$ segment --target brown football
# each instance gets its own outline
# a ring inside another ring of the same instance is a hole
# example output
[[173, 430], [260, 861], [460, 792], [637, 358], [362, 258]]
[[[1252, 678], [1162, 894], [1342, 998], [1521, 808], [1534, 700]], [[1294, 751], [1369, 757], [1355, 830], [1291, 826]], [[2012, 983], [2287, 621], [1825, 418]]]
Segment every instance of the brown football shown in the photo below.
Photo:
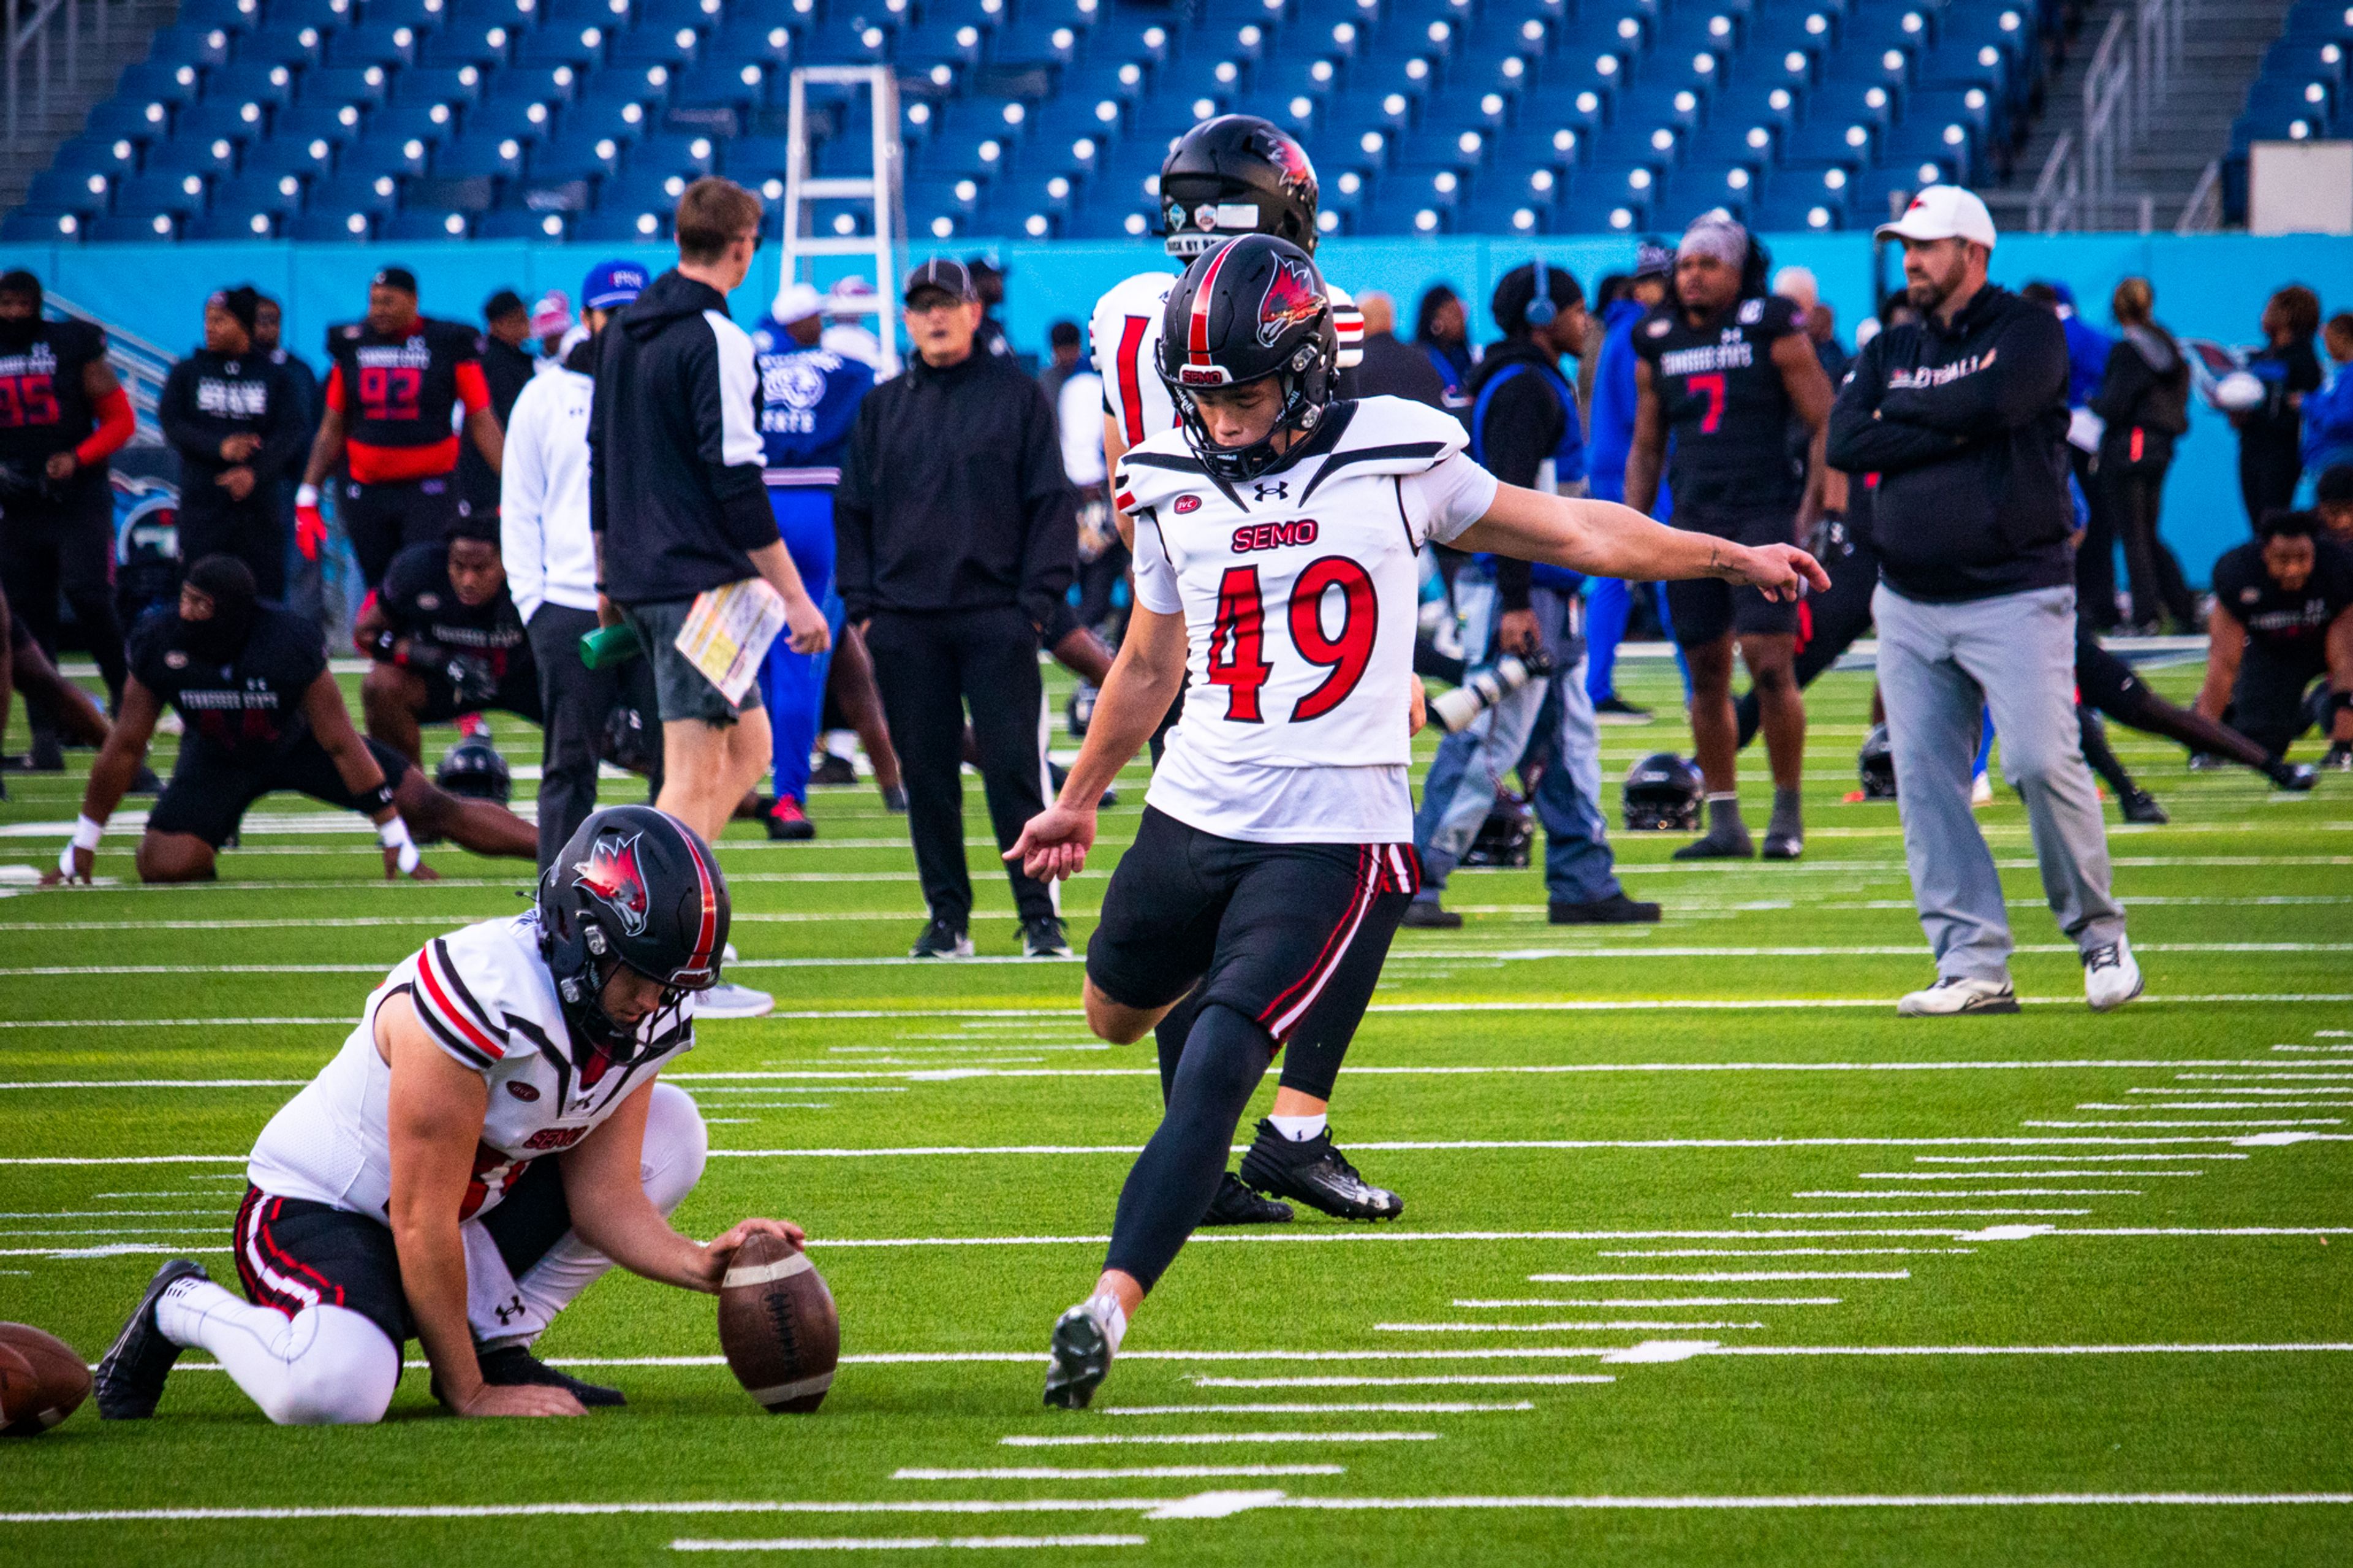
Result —
[[63, 1341], [28, 1325], [0, 1322], [0, 1436], [36, 1436], [68, 1418], [91, 1393], [90, 1372], [79, 1355]]
[[719, 1299], [718, 1325], [723, 1349], [731, 1370], [751, 1395], [772, 1413], [816, 1411], [832, 1383], [839, 1353], [839, 1325], [836, 1307], [826, 1282], [802, 1251], [776, 1237], [754, 1234], [737, 1249], [723, 1278]]

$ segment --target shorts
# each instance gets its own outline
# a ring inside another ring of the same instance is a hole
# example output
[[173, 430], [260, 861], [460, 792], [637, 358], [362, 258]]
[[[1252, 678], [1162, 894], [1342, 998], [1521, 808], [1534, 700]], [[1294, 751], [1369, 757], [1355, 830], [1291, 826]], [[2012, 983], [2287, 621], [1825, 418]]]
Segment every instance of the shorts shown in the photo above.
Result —
[[461, 702], [456, 687], [440, 670], [411, 667], [410, 670], [423, 684], [426, 694], [425, 706], [415, 715], [419, 723], [440, 723], [463, 715], [495, 710], [512, 713], [536, 724], [544, 726], [543, 703], [536, 665], [517, 659], [488, 700], [470, 704]]
[[[1771, 602], [1757, 589], [1713, 578], [1670, 581], [1665, 585], [1675, 645], [1686, 648], [1710, 644], [1730, 634], [1795, 636], [1799, 626], [1799, 602]], [[1709, 507], [1679, 506], [1672, 521], [1675, 527], [1752, 547], [1794, 542], [1794, 511], [1787, 507]]]
[[649, 602], [623, 606], [623, 615], [638, 632], [652, 667], [659, 714], [664, 722], [694, 720], [720, 728], [734, 723], [743, 713], [762, 707], [757, 680], [747, 688], [742, 703], [731, 704], [721, 690], [674, 645], [694, 602], [691, 598]]
[[459, 515], [454, 476], [438, 476], [406, 482], [372, 484], [347, 480], [336, 493], [336, 514], [360, 567], [364, 583], [372, 589], [380, 584], [391, 562], [401, 550], [416, 543], [441, 542]]
[[1419, 865], [1411, 844], [1260, 844], [1208, 835], [1147, 805], [1134, 844], [1114, 870], [1087, 954], [1087, 974], [1099, 992], [1125, 1006], [1149, 1010], [1176, 1002], [1199, 983], [1206, 1002], [1224, 1005], [1257, 1022], [1281, 1044], [1345, 1046], [1367, 1007], [1398, 924], [1419, 883]]
[[[292, 1316], [308, 1306], [333, 1305], [356, 1312], [376, 1325], [396, 1345], [416, 1337], [417, 1328], [405, 1294], [393, 1233], [381, 1220], [313, 1201], [271, 1195], [249, 1185], [235, 1223], [236, 1258], [240, 1282], [250, 1301]], [[497, 1207], [480, 1220], [512, 1275], [519, 1279], [572, 1229], [558, 1163], [543, 1158], [525, 1167]]]
[[[208, 746], [184, 744], [172, 777], [145, 824], [148, 832], [194, 835], [216, 849], [237, 833], [244, 813], [260, 797], [280, 790], [301, 794], [329, 805], [365, 813], [373, 804], [351, 794], [328, 751], [311, 735], [305, 735], [280, 756], [247, 765], [222, 757]], [[387, 785], [396, 788], [411, 765], [404, 755], [372, 739], [364, 741], [382, 771]]]

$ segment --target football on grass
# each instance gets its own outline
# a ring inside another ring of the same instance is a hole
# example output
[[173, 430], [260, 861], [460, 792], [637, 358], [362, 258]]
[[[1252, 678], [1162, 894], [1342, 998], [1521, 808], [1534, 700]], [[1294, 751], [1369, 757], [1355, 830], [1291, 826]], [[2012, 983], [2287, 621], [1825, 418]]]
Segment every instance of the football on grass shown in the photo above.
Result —
[[737, 1249], [724, 1275], [719, 1300], [719, 1334], [728, 1365], [749, 1394], [771, 1413], [807, 1413], [818, 1409], [832, 1382], [839, 1353], [839, 1326], [835, 1304], [825, 1281], [801, 1250], [777, 1237], [754, 1234]]
[[41, 1331], [20, 1323], [0, 1323], [0, 1436], [35, 1436], [67, 1419], [90, 1394], [92, 1384], [88, 1366], [69, 1344]]

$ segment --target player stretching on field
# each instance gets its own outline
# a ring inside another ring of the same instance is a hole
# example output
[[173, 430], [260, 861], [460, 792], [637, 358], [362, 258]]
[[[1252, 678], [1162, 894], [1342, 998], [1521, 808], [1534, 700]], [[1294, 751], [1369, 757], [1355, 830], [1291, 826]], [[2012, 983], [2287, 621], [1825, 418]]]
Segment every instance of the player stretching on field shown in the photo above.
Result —
[[1045, 1399], [1072, 1408], [1089, 1403], [1135, 1309], [1210, 1207], [1241, 1112], [1277, 1050], [1311, 1046], [1335, 1065], [1367, 1005], [1395, 929], [1416, 885], [1407, 771], [1419, 548], [1431, 541], [1639, 581], [1710, 574], [1784, 599], [1828, 581], [1811, 559], [1789, 544], [1757, 548], [1662, 527], [1625, 507], [1504, 487], [1463, 454], [1464, 427], [1449, 415], [1394, 397], [1334, 400], [1337, 338], [1323, 281], [1303, 249], [1259, 234], [1206, 251], [1169, 293], [1159, 365], [1184, 422], [1126, 453], [1114, 489], [1135, 526], [1135, 613], [1059, 801], [1029, 823], [1011, 852], [1034, 877], [1075, 875], [1096, 837], [1096, 801], [1186, 686], [1187, 706], [1154, 777], [1137, 838], [1113, 875], [1089, 953], [1083, 1004], [1094, 1033], [1120, 1044], [1139, 1039], [1198, 984], [1198, 1004], [1168, 1089], [1166, 1115], [1122, 1190], [1105, 1268], [1093, 1294], [1056, 1323]]
[[665, 1218], [693, 1187], [704, 1165], [707, 1134], [692, 1100], [656, 1074], [692, 1046], [693, 995], [716, 981], [731, 914], [728, 889], [706, 845], [676, 819], [644, 806], [621, 806], [590, 816], [542, 880], [535, 910], [437, 937], [390, 972], [336, 1057], [261, 1131], [234, 1234], [242, 1302], [186, 1259], [164, 1265], [96, 1373], [96, 1399], [106, 1419], [151, 1416], [181, 1348], [206, 1349], [274, 1422], [290, 1425], [371, 1423], [385, 1415], [400, 1373], [404, 1341], [423, 1341], [436, 1398], [459, 1415], [569, 1415], [623, 1397], [545, 1367], [528, 1350], [554, 1316], [613, 1265], [681, 1288], [716, 1294], [733, 1250], [754, 1233], [804, 1239], [797, 1226], [746, 1218], [705, 1246], [675, 1232]]

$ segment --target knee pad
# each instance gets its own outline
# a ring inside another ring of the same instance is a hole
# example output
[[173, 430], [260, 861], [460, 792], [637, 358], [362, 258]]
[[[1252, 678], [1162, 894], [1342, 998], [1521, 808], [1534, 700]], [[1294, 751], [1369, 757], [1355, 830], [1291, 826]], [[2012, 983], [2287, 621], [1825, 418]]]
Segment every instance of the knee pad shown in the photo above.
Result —
[[658, 1080], [651, 1090], [641, 1156], [641, 1183], [657, 1210], [666, 1215], [679, 1205], [697, 1184], [707, 1162], [708, 1131], [694, 1100], [684, 1089]]
[[375, 1323], [360, 1314], [336, 1306], [317, 1306], [305, 1309], [289, 1324], [284, 1382], [260, 1403], [269, 1418], [279, 1425], [374, 1424], [385, 1415], [400, 1373], [400, 1351]]

